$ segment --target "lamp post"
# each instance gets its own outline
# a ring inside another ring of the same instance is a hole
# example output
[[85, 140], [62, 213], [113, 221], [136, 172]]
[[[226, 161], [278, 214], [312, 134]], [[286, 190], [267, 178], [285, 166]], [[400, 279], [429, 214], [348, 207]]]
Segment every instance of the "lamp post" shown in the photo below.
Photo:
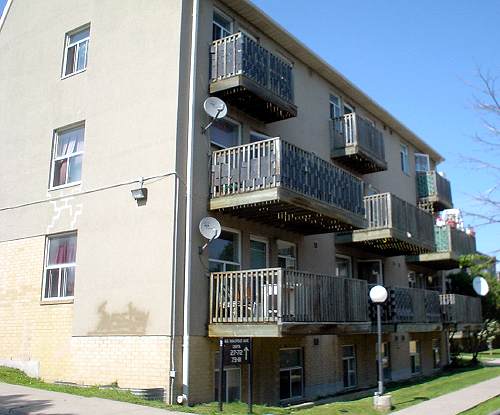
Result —
[[378, 409], [391, 409], [391, 395], [383, 395], [384, 392], [383, 379], [382, 344], [382, 334], [381, 311], [382, 304], [387, 300], [388, 292], [382, 285], [376, 285], [370, 289], [369, 295], [372, 302], [376, 304], [377, 314], [377, 350], [378, 372], [378, 390], [375, 394], [374, 399], [374, 406]]

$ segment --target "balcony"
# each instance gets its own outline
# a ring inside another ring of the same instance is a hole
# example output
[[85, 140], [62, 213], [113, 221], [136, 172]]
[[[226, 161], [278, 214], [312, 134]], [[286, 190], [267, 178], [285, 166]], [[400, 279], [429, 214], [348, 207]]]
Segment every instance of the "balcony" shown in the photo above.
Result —
[[212, 153], [211, 193], [209, 205], [210, 210], [234, 215], [238, 217], [306, 234], [328, 233], [343, 230], [364, 227], [363, 185], [360, 179], [340, 168], [279, 138], [271, 139], [216, 151]]
[[475, 237], [461, 230], [448, 226], [440, 226], [434, 225], [434, 235], [436, 247], [435, 252], [422, 254], [415, 256], [411, 256], [406, 259], [408, 263], [423, 263], [427, 266], [435, 269], [442, 270], [458, 268], [460, 255], [474, 254], [476, 251], [476, 244]]
[[444, 294], [440, 296], [440, 300], [443, 317], [443, 321], [448, 324], [465, 325], [482, 325], [482, 318], [481, 299], [477, 297], [473, 297], [455, 294]]
[[360, 173], [364, 174], [387, 170], [387, 163], [385, 159], [385, 151], [383, 135], [371, 122], [353, 113], [351, 113], [330, 121], [330, 131], [332, 146], [332, 158], [343, 165], [347, 166]]
[[294, 104], [292, 66], [284, 60], [268, 51], [251, 38], [241, 32], [213, 42], [210, 49], [211, 61], [211, 70], [209, 90], [211, 94], [219, 96], [227, 103], [263, 122], [268, 123], [288, 119], [297, 115], [297, 108]]
[[430, 214], [421, 209], [402, 200], [390, 193], [384, 193], [364, 197], [365, 217], [368, 224], [368, 228], [349, 232], [340, 233], [336, 235], [336, 243], [355, 246], [385, 256], [408, 255], [415, 255], [434, 250], [433, 218]]
[[435, 171], [430, 171], [428, 172], [417, 172], [416, 178], [417, 182], [417, 196], [419, 205], [429, 211], [436, 212], [453, 207], [450, 182]]
[[367, 284], [363, 280], [334, 277], [278, 268], [265, 269], [211, 273], [210, 278], [210, 303], [209, 336], [216, 337], [236, 337], [240, 336], [263, 337], [278, 337], [283, 335], [370, 332], [371, 324], [368, 317]]
[[[406, 330], [411, 329], [410, 325], [424, 325], [418, 328], [419, 331], [433, 331], [442, 322], [441, 317], [440, 299], [438, 291], [400, 287], [388, 287], [388, 301], [383, 305], [382, 320], [384, 324], [392, 324], [405, 325], [402, 330]], [[374, 304], [370, 304], [370, 315], [373, 321], [376, 322], [376, 310]]]

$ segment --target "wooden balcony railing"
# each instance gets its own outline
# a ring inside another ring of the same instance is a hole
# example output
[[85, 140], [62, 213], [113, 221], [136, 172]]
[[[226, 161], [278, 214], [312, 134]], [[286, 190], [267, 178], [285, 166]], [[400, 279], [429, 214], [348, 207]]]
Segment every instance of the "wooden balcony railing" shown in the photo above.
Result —
[[[441, 314], [439, 294], [437, 291], [402, 287], [388, 287], [389, 297], [383, 308], [383, 322], [388, 323], [441, 323]], [[370, 313], [373, 319], [375, 319], [375, 308], [372, 303]]]
[[339, 234], [336, 239], [340, 243], [360, 243], [371, 249], [385, 254], [389, 256], [397, 254], [408, 254], [426, 252], [434, 249], [434, 231], [432, 215], [417, 207], [389, 193], [383, 193], [364, 197], [365, 217], [367, 221], [367, 229], [357, 230], [350, 233]]
[[291, 323], [327, 323], [368, 322], [367, 284], [363, 280], [334, 277], [278, 268], [210, 273], [210, 324], [227, 323], [272, 323], [276, 324]]
[[210, 92], [224, 97], [226, 101], [247, 113], [265, 122], [271, 122], [297, 116], [297, 109], [293, 103], [294, 101], [292, 66], [283, 59], [272, 53], [251, 38], [240, 32], [213, 42], [210, 49], [211, 57]]
[[330, 121], [330, 128], [332, 144], [332, 158], [351, 167], [362, 174], [372, 173], [378, 171], [387, 170], [387, 163], [385, 159], [385, 149], [383, 135], [371, 122], [354, 113], [351, 113], [334, 119]]
[[364, 227], [363, 185], [361, 180], [348, 172], [330, 163], [279, 138], [271, 139], [215, 151], [212, 155], [212, 168], [210, 209], [215, 210], [230, 210], [233, 214], [277, 226], [286, 226], [297, 231], [309, 234]]
[[440, 298], [441, 307], [443, 315], [443, 321], [447, 323], [462, 324], [478, 324], [482, 323], [482, 315], [481, 302], [480, 298], [454, 294], [442, 294]]
[[432, 205], [434, 211], [439, 211], [444, 209], [453, 208], [451, 189], [451, 186], [449, 181], [433, 170], [428, 172], [417, 172], [416, 176], [417, 184], [417, 195], [419, 202], [424, 205], [428, 204]]

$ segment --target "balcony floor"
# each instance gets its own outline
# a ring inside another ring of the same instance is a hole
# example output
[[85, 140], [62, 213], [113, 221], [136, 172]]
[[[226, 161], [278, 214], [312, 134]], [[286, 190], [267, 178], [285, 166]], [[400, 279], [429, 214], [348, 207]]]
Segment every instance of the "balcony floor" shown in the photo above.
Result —
[[238, 217], [298, 232], [305, 235], [309, 234], [328, 233], [365, 227], [365, 221], [361, 216], [314, 199], [306, 197], [286, 188], [276, 187], [240, 194], [228, 195], [210, 199], [210, 210], [231, 214]]
[[369, 153], [365, 152], [357, 146], [352, 146], [341, 149], [335, 149], [333, 152], [332, 157], [335, 161], [344, 166], [363, 174], [373, 173], [387, 170], [387, 163], [372, 156]]
[[406, 260], [407, 263], [420, 263], [425, 266], [432, 269], [441, 270], [447, 270], [454, 269], [459, 267], [459, 259], [460, 255], [453, 252], [431, 252], [407, 257]]
[[368, 251], [380, 254], [384, 256], [409, 255], [416, 255], [431, 251], [434, 247], [432, 243], [416, 240], [409, 237], [401, 232], [394, 229], [386, 228], [382, 229], [367, 229], [357, 230], [350, 233], [336, 235], [336, 243], [344, 245], [354, 245]]
[[281, 98], [277, 95], [243, 75], [236, 75], [231, 77], [214, 81], [210, 85], [210, 93], [223, 99], [229, 105], [233, 106], [243, 112], [265, 123], [269, 123], [277, 121], [283, 120], [297, 116], [297, 107]]

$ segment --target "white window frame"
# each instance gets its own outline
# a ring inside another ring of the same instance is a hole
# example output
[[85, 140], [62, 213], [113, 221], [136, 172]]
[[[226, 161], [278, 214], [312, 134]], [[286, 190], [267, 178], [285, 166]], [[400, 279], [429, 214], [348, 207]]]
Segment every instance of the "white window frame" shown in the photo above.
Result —
[[340, 254], [336, 254], [335, 256], [335, 260], [336, 264], [335, 271], [337, 277], [340, 277], [340, 275], [338, 275], [337, 262], [337, 258], [339, 258], [348, 260], [348, 276], [345, 278], [352, 278], [353, 276], [352, 257], [347, 255]]
[[[269, 268], [269, 241], [267, 238], [259, 236], [254, 235], [250, 235], [250, 242], [253, 241], [257, 242], [264, 243], [266, 247], [266, 253], [265, 251], [266, 257], [266, 261], [265, 268]], [[251, 253], [250, 251], [249, 260], [251, 259]], [[251, 248], [251, 243], [250, 245], [250, 250]]]
[[409, 165], [409, 149], [408, 145], [404, 143], [400, 143], [400, 161], [401, 169], [404, 174], [409, 175], [410, 170]]
[[[242, 384], [241, 367], [236, 366], [232, 365], [224, 365], [224, 372], [226, 373], [225, 396], [223, 396], [223, 400], [226, 404], [230, 401], [228, 399], [227, 376], [227, 372], [234, 371], [239, 372], [239, 396], [238, 400], [241, 400], [242, 390]], [[218, 384], [216, 375], [219, 373], [219, 367], [217, 364], [218, 357], [221, 352], [215, 352], [215, 364], [213, 377], [214, 391], [214, 396], [217, 387], [218, 388]], [[214, 398], [217, 400], [218, 396]]]
[[[281, 376], [281, 372], [287, 371], [289, 372], [300, 369], [301, 371], [301, 384], [302, 394], [299, 396], [292, 396], [289, 398], [280, 399], [280, 402], [285, 402], [300, 399], [304, 397], [305, 384], [304, 369], [304, 361], [303, 348], [299, 347], [286, 347], [281, 349], [280, 347], [279, 352], [287, 350], [299, 350], [300, 354], [301, 362], [301, 366], [292, 366], [285, 368], [279, 368], [280, 372], [280, 378]], [[291, 374], [290, 376], [290, 396], [291, 394]]]
[[[415, 161], [415, 171], [418, 172], [429, 172], [430, 170], [430, 158], [428, 154], [422, 153], [414, 153]], [[427, 165], [427, 169], [425, 170], [418, 170], [419, 164], [416, 159], [420, 157], [426, 159]]]
[[297, 261], [298, 263], [298, 255], [297, 244], [295, 243], [279, 239], [277, 241], [277, 258], [284, 258], [286, 262], [289, 258], [293, 258], [289, 256], [280, 255], [279, 252], [278, 243], [282, 243], [286, 245], [293, 246], [294, 248], [295, 255], [294, 262], [294, 267], [289, 269], [292, 269], [297, 270], [298, 268]]
[[[85, 147], [85, 134], [86, 126], [84, 121], [78, 123], [67, 126], [54, 130], [53, 134], [53, 138], [51, 164], [51, 170], [50, 177], [49, 190], [55, 190], [68, 187], [77, 186], [82, 183], [82, 179], [72, 182], [68, 182], [69, 168], [69, 159], [73, 157], [82, 156], [82, 159], [84, 154], [84, 150], [74, 152], [68, 155], [58, 157], [56, 156], [58, 144], [59, 136], [60, 134], [73, 129], [83, 128], [84, 144]], [[68, 166], [66, 172], [66, 180], [65, 184], [55, 186], [53, 185], [54, 181], [55, 166], [56, 162], [64, 159], [68, 159]], [[83, 159], [82, 161], [82, 170], [83, 168]]]
[[[90, 27], [90, 23], [66, 33], [65, 38], [65, 44], [64, 51], [63, 64], [61, 76], [61, 80], [69, 77], [86, 71], [88, 64], [88, 55], [90, 43]], [[66, 74], [66, 67], [69, 49], [76, 45], [74, 60], [74, 68], [76, 68], [80, 46], [83, 42], [87, 42], [87, 47], [85, 59], [85, 68]], [[70, 43], [70, 37], [78, 33], [88, 29], [89, 31], [89, 35], [86, 37], [74, 43]]]
[[[355, 376], [355, 383], [352, 385], [347, 385], [349, 386], [344, 385], [344, 389], [349, 389], [356, 388], [358, 384], [357, 369], [357, 354], [356, 345], [354, 344], [346, 344], [341, 346], [342, 350], [341, 357], [342, 355], [342, 371], [344, 371], [344, 361], [351, 360], [355, 361], [354, 362], [354, 369], [348, 369], [347, 375], [348, 382], [350, 382], [350, 378], [349, 374], [354, 372]], [[347, 347], [352, 347], [354, 352], [354, 356], [345, 357], [344, 354], [343, 349]], [[341, 374], [344, 375], [344, 373]], [[344, 377], [343, 375], [342, 378]]]
[[216, 25], [224, 34], [224, 32], [228, 32], [227, 29], [226, 29], [216, 22], [215, 23], [214, 15], [217, 14], [229, 22], [230, 26], [230, 33], [220, 38], [221, 39], [231, 35], [234, 34], [234, 19], [219, 9], [215, 7], [214, 6], [212, 17], [212, 39], [213, 37], [213, 26]]
[[[382, 260], [378, 259], [358, 259], [357, 262], [358, 264], [361, 263], [377, 262], [379, 265], [380, 275], [380, 279], [382, 284], [384, 283], [384, 279], [383, 266]], [[358, 268], [358, 279], [359, 277], [359, 266]]]
[[[422, 359], [421, 344], [420, 340], [410, 340], [409, 343], [414, 342], [416, 343], [416, 352], [412, 354], [411, 349], [409, 345], [410, 366], [411, 374], [414, 375], [420, 375], [422, 372]], [[418, 356], [418, 363], [419, 361], [418, 371], [413, 371], [412, 364], [411, 365], [412, 357], [417, 356]]]
[[[249, 132], [249, 143], [254, 143], [270, 139], [274, 138], [272, 137], [267, 135], [253, 130]], [[252, 136], [256, 136], [260, 139], [256, 141], [252, 141], [251, 138]]]
[[234, 262], [230, 261], [219, 260], [217, 259], [208, 258], [209, 263], [212, 262], [216, 263], [223, 264], [224, 270], [221, 272], [226, 272], [226, 265], [232, 265], [237, 266], [241, 271], [242, 261], [242, 240], [241, 231], [237, 229], [226, 227], [222, 227], [221, 230], [227, 232], [232, 233], [238, 235], [238, 251], [237, 249], [239, 263]]
[[344, 101], [342, 106], [342, 110], [344, 115], [347, 114], [344, 109], [344, 108], [348, 108], [351, 112], [353, 114], [355, 113], [355, 109], [352, 105], [347, 103]]
[[[219, 121], [228, 122], [228, 123], [236, 125], [238, 128], [238, 133], [237, 144], [234, 146], [237, 146], [241, 145], [242, 125], [241, 123], [229, 117], [225, 117], [225, 118], [219, 120]], [[230, 148], [232, 147], [227, 147], [223, 145], [217, 143], [213, 141], [211, 132], [209, 130], [210, 144], [219, 149], [223, 149]]]
[[73, 235], [77, 240], [77, 231], [72, 231], [56, 234], [47, 235], [45, 243], [45, 255], [42, 285], [41, 299], [46, 302], [49, 301], [60, 301], [73, 300], [75, 295], [67, 296], [47, 297], [45, 296], [47, 281], [47, 271], [53, 269], [59, 269], [58, 290], [57, 289], [58, 295], [61, 291], [61, 273], [62, 269], [70, 268], [74, 268], [75, 272], [75, 283], [76, 281], [76, 251], [75, 254], [75, 262], [62, 264], [48, 265], [49, 258], [50, 242], [51, 239], [55, 239], [61, 237], [69, 236]]

